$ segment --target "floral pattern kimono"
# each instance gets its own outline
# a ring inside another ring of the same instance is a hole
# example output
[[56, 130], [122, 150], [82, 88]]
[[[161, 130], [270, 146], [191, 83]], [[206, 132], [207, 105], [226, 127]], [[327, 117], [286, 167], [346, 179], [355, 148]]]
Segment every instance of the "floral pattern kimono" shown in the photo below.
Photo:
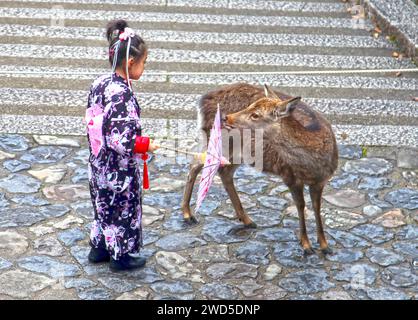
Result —
[[140, 154], [134, 154], [134, 147], [136, 136], [141, 136], [140, 114], [141, 110], [136, 99], [127, 82], [119, 75], [115, 73], [98, 77], [91, 86], [86, 113], [87, 133], [90, 150], [90, 156], [88, 166], [89, 182], [91, 197], [94, 209], [94, 220], [90, 235], [90, 244], [96, 248], [106, 248], [114, 259], [119, 259], [124, 253], [138, 253], [142, 243], [142, 196], [140, 168]]

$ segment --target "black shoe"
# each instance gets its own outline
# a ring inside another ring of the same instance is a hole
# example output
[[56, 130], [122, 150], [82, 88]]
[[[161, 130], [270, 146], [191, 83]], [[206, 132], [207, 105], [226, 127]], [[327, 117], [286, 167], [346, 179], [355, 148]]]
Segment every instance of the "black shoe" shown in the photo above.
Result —
[[88, 258], [89, 262], [94, 263], [106, 262], [110, 261], [110, 256], [107, 250], [99, 248], [91, 248]]
[[146, 259], [142, 257], [134, 258], [130, 256], [128, 255], [130, 254], [125, 254], [118, 260], [112, 259], [111, 257], [109, 266], [112, 271], [117, 271], [130, 270], [140, 268], [144, 266], [146, 262]]

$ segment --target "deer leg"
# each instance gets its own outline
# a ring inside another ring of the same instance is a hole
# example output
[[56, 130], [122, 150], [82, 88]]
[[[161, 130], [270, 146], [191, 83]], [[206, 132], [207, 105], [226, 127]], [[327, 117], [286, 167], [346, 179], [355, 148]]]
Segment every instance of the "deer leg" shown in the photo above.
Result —
[[198, 222], [191, 212], [190, 206], [190, 202], [194, 185], [197, 177], [204, 165], [198, 162], [193, 162], [190, 167], [190, 169], [187, 180], [183, 195], [183, 198], [181, 206], [183, 213], [184, 220], [188, 223], [196, 223]]
[[252, 228], [256, 228], [257, 226], [245, 212], [234, 185], [233, 176], [235, 170], [237, 166], [231, 165], [219, 168], [219, 173], [224, 187], [228, 194], [230, 198], [236, 213], [238, 219], [244, 223], [245, 227]]
[[314, 252], [311, 246], [307, 233], [306, 225], [305, 220], [305, 204], [303, 192], [303, 184], [296, 184], [289, 186], [289, 188], [293, 199], [296, 205], [299, 217], [300, 235], [300, 242], [305, 254], [313, 254]]
[[309, 187], [310, 195], [313, 209], [315, 214], [317, 230], [317, 234], [318, 240], [320, 247], [321, 252], [325, 254], [329, 254], [333, 252], [328, 246], [323, 227], [323, 224], [320, 212], [321, 204], [321, 199], [324, 186], [323, 184], [317, 184]]

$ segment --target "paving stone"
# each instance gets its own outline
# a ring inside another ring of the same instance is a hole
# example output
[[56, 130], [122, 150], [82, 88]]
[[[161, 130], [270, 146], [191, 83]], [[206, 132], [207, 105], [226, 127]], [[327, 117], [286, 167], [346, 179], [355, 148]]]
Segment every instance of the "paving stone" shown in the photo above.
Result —
[[122, 293], [126, 292], [131, 291], [137, 287], [136, 285], [129, 281], [121, 278], [115, 277], [100, 277], [102, 278], [98, 278], [98, 280], [102, 285], [111, 290], [118, 293]]
[[0, 150], [0, 161], [2, 161], [6, 159], [14, 159], [16, 157], [15, 154], [7, 153], [3, 151]]
[[372, 205], [368, 205], [363, 208], [363, 214], [369, 217], [374, 217], [381, 214], [383, 211], [380, 207]]
[[396, 234], [397, 238], [401, 240], [411, 240], [418, 239], [418, 226], [412, 225], [407, 225], [400, 229]]
[[34, 273], [18, 270], [12, 270], [0, 274], [0, 294], [4, 294], [12, 297], [22, 299], [30, 297], [34, 293], [38, 292], [56, 283], [56, 280], [40, 275]]
[[44, 256], [30, 256], [18, 260], [18, 264], [20, 267], [30, 271], [46, 274], [53, 278], [57, 278], [66, 277], [76, 276], [80, 274], [80, 269], [76, 265], [63, 263], [57, 260]]
[[34, 244], [34, 250], [35, 248], [37, 254], [44, 255], [46, 255], [56, 257], [63, 256], [66, 252], [63, 247], [60, 243], [55, 237], [56, 236], [49, 236], [45, 238], [39, 238], [35, 239]]
[[[294, 205], [295, 206], [291, 206], [286, 209], [284, 215], [288, 217], [292, 217], [298, 219], [299, 219], [299, 215], [297, 209], [298, 208]], [[314, 212], [310, 209], [306, 207], [304, 212], [305, 214], [305, 219], [308, 220], [315, 221], [315, 216]]]
[[142, 226], [147, 226], [151, 225], [156, 222], [164, 219], [164, 215], [157, 216], [149, 215], [144, 215], [143, 213], [142, 220]]
[[70, 215], [68, 215], [62, 220], [58, 222], [49, 222], [48, 224], [53, 226], [54, 228], [58, 229], [65, 230], [69, 228], [74, 225], [80, 225], [84, 223], [84, 221], [80, 218]]
[[0, 134], [0, 148], [7, 152], [15, 152], [26, 151], [29, 147], [29, 141], [24, 136], [11, 134]]
[[79, 165], [80, 165], [84, 166], [88, 164], [90, 153], [89, 149], [81, 149], [74, 154], [76, 155], [72, 158], [72, 162], [73, 161]]
[[[212, 214], [213, 212], [219, 208], [221, 204], [220, 205], [219, 201], [215, 201], [207, 200], [205, 199], [198, 211], [199, 214], [204, 216], [208, 216]], [[242, 202], [242, 199], [241, 200]]]
[[164, 224], [163, 222], [163, 227], [165, 230], [176, 231], [185, 230], [189, 229], [193, 227], [193, 225], [189, 225], [184, 219], [183, 215], [181, 211], [174, 211], [166, 218]]
[[143, 202], [143, 204], [158, 208], [162, 207], [166, 208], [170, 208], [174, 210], [179, 209], [182, 199], [182, 195], [179, 193], [154, 193], [152, 196], [147, 194], [148, 195], [144, 195]]
[[342, 270], [335, 271], [333, 277], [336, 281], [345, 281], [350, 282], [349, 287], [356, 290], [360, 289], [364, 289], [368, 286], [374, 284], [377, 277], [378, 268], [368, 264], [362, 263], [355, 263], [357, 264], [344, 265]]
[[242, 263], [216, 263], [209, 266], [206, 271], [207, 275], [213, 279], [237, 279], [249, 277], [254, 279], [258, 273], [258, 266]]
[[29, 246], [28, 240], [25, 236], [14, 231], [2, 231], [0, 234], [0, 256], [9, 258], [19, 256], [26, 252]]
[[146, 246], [155, 242], [160, 239], [160, 235], [158, 232], [149, 230], [144, 230], [143, 233], [143, 242], [144, 246]]
[[324, 263], [322, 259], [320, 259], [318, 255], [313, 255], [305, 256], [302, 248], [298, 242], [281, 242], [274, 245], [274, 251], [273, 255], [277, 262], [281, 265], [285, 267], [292, 268], [296, 268], [317, 267], [323, 265]]
[[295, 241], [299, 240], [295, 233], [292, 229], [278, 228], [267, 228], [269, 229], [264, 229], [257, 232], [255, 236], [255, 240], [266, 241], [284, 242], [291, 241]]
[[381, 244], [390, 240], [394, 238], [394, 234], [391, 232], [386, 230], [382, 227], [377, 225], [370, 224], [366, 224], [364, 225], [358, 226], [352, 229], [351, 232], [352, 233], [358, 236], [365, 238], [369, 240], [375, 244]]
[[17, 195], [10, 199], [13, 202], [18, 204], [22, 206], [27, 206], [25, 205], [32, 206], [40, 206], [49, 205], [50, 203], [46, 200], [33, 195], [28, 195], [22, 194], [24, 195]]
[[268, 196], [262, 196], [257, 198], [258, 201], [262, 206], [279, 211], [281, 211], [285, 209], [288, 203], [286, 200], [280, 198]]
[[80, 291], [78, 294], [78, 297], [83, 300], [108, 300], [112, 299], [112, 295], [109, 290], [103, 288], [95, 287], [97, 288], [92, 288]]
[[278, 226], [281, 221], [283, 218], [283, 213], [270, 209], [262, 209], [264, 208], [257, 209], [255, 208], [250, 211], [246, 212], [255, 223], [256, 223], [258, 227], [262, 228], [273, 227]]
[[170, 276], [171, 279], [177, 279], [185, 276], [193, 271], [193, 265], [186, 266], [187, 259], [182, 256], [174, 252], [170, 252], [158, 251], [155, 256], [156, 262], [159, 266], [163, 268], [165, 274]]
[[192, 285], [189, 283], [182, 281], [178, 281], [176, 282], [161, 282], [155, 283], [150, 285], [151, 289], [158, 293], [168, 294], [180, 294], [191, 293], [194, 291]]
[[334, 239], [344, 247], [347, 248], [361, 248], [365, 247], [370, 246], [369, 242], [364, 239], [349, 232], [342, 231], [330, 229], [327, 229], [326, 232]]
[[370, 203], [374, 205], [383, 209], [391, 208], [394, 207], [390, 203], [379, 199], [378, 194], [376, 193], [369, 193], [368, 195]]
[[93, 207], [91, 201], [86, 201], [82, 202], [77, 202], [70, 204], [71, 207], [74, 211], [78, 215], [87, 219], [92, 219], [94, 218], [94, 214]]
[[73, 139], [54, 136], [48, 135], [33, 135], [33, 137], [36, 143], [40, 145], [55, 145], [59, 146], [76, 147], [80, 147], [80, 143], [77, 140]]
[[331, 228], [338, 228], [343, 230], [347, 230], [357, 225], [365, 223], [367, 219], [361, 215], [356, 213], [347, 211], [331, 209], [327, 208], [322, 209], [322, 213], [325, 219], [324, 220], [326, 225]]
[[369, 190], [380, 190], [386, 188], [390, 188], [393, 186], [393, 182], [388, 178], [384, 177], [362, 177], [358, 186], [358, 189]]
[[414, 238], [414, 240], [403, 241], [399, 241], [395, 243], [392, 244], [393, 249], [398, 253], [405, 256], [409, 258], [416, 259], [418, 256], [418, 240]]
[[416, 172], [412, 171], [403, 171], [402, 174], [403, 179], [407, 182], [407, 187], [417, 187], [418, 185], [418, 177]]
[[375, 300], [409, 300], [412, 298], [401, 291], [387, 287], [379, 287], [377, 288], [367, 288], [367, 294], [370, 299]]
[[272, 280], [278, 275], [282, 272], [282, 268], [276, 264], [272, 264], [268, 266], [264, 274], [264, 278], [266, 281], [270, 281]]
[[[256, 205], [256, 201], [253, 200], [252, 197], [244, 193], [240, 193], [239, 196], [241, 203], [244, 209], [247, 210], [251, 208], [254, 208], [257, 204]], [[228, 198], [226, 201], [226, 203], [232, 207], [232, 203], [230, 199]], [[219, 203], [219, 202], [220, 201], [216, 202]]]
[[47, 205], [49, 206], [35, 207], [25, 207], [9, 209], [0, 209], [0, 228], [21, 227], [30, 226], [41, 221], [43, 221], [49, 218], [54, 218], [62, 216], [69, 212], [69, 208], [63, 205]]
[[150, 186], [150, 187], [151, 192], [172, 192], [176, 190], [184, 188], [185, 184], [186, 184], [184, 180], [179, 180], [165, 177], [161, 177], [154, 180], [152, 186]]
[[122, 272], [121, 275], [125, 275], [131, 279], [134, 283], [139, 285], [140, 287], [144, 284], [151, 284], [159, 281], [163, 281], [164, 279], [157, 271], [154, 267], [146, 267], [134, 271], [130, 271]]
[[374, 247], [369, 249], [366, 251], [366, 256], [373, 262], [385, 267], [388, 266], [398, 264], [404, 261], [404, 258], [398, 254], [390, 250], [378, 247]]
[[30, 150], [23, 154], [20, 159], [23, 161], [29, 162], [31, 164], [46, 164], [55, 163], [62, 159], [70, 153], [71, 149], [65, 147], [61, 147], [41, 146], [42, 147], [37, 147]]
[[252, 298], [255, 299], [259, 299], [264, 300], [268, 299], [269, 300], [280, 300], [284, 298], [287, 294], [287, 292], [278, 286], [277, 285], [269, 284], [265, 284], [263, 287], [262, 293], [261, 294], [254, 297]]
[[385, 195], [384, 199], [389, 202], [394, 206], [398, 208], [402, 208], [412, 210], [418, 209], [418, 191], [413, 189], [406, 188], [402, 188], [397, 190], [392, 191]]
[[413, 273], [410, 266], [392, 266], [385, 268], [381, 274], [381, 277], [383, 281], [393, 286], [400, 288], [404, 288], [411, 287], [416, 285], [418, 281], [418, 276]]
[[357, 160], [351, 160], [347, 161], [343, 168], [345, 172], [354, 174], [374, 176], [381, 176], [390, 173], [393, 169], [393, 165], [388, 161], [384, 159], [378, 158], [364, 158]]
[[118, 300], [146, 300], [149, 296], [149, 292], [148, 292], [143, 289], [139, 289], [129, 292], [123, 294], [117, 298], [115, 299]]
[[33, 178], [25, 175], [19, 174], [12, 174], [7, 177], [0, 180], [0, 187], [10, 193], [33, 193], [37, 192], [40, 188], [41, 184], [39, 180]]
[[200, 292], [204, 295], [209, 299], [233, 300], [234, 300], [238, 299], [239, 295], [239, 290], [228, 284], [212, 283], [211, 283], [203, 285], [200, 289]]
[[36, 170], [30, 170], [27, 172], [37, 179], [46, 183], [56, 184], [62, 180], [65, 175], [67, 171], [67, 167], [64, 165], [54, 165], [56, 166], [51, 166], [44, 169]]
[[333, 254], [329, 255], [326, 256], [327, 259], [331, 261], [343, 263], [352, 263], [361, 259], [364, 255], [362, 251], [343, 248], [345, 249], [334, 249], [334, 250]]
[[1, 192], [0, 193], [0, 209], [5, 208], [7, 208], [9, 205], [9, 201], [5, 198], [5, 194]]
[[194, 248], [190, 255], [191, 262], [203, 263], [207, 263], [224, 262], [229, 261], [228, 246], [226, 245], [206, 245], [208, 246]]
[[64, 287], [67, 289], [75, 288], [77, 291], [81, 291], [95, 286], [98, 285], [93, 281], [89, 279], [83, 278], [68, 278], [70, 279], [66, 279], [64, 283]]
[[344, 145], [338, 144], [338, 149], [339, 157], [345, 159], [359, 159], [362, 157], [363, 153], [361, 146], [349, 145]]
[[228, 243], [241, 242], [247, 240], [251, 235], [254, 231], [254, 229], [242, 228], [243, 224], [241, 223], [233, 222], [223, 219], [208, 217], [205, 221], [205, 225], [204, 225], [201, 233], [203, 237], [206, 241], [213, 241], [219, 243]]
[[344, 291], [335, 290], [331, 290], [327, 292], [326, 292], [321, 295], [321, 300], [352, 300], [352, 298], [348, 293]]
[[242, 192], [249, 195], [262, 194], [264, 193], [268, 185], [268, 183], [263, 181], [259, 181], [255, 182], [251, 182], [246, 184], [237, 184], [236, 189], [238, 190], [236, 191]]
[[340, 207], [349, 208], [353, 208], [358, 207], [362, 205], [366, 202], [365, 195], [353, 190], [342, 190], [332, 194], [324, 195], [323, 198], [330, 203], [336, 206]]
[[279, 281], [279, 285], [284, 289], [291, 292], [296, 292], [300, 294], [310, 294], [325, 291], [335, 287], [336, 285], [327, 280], [328, 275], [325, 271], [317, 269], [307, 269], [309, 270], [300, 271], [292, 273], [288, 275]]
[[68, 246], [72, 246], [77, 242], [82, 240], [86, 238], [86, 234], [81, 230], [77, 228], [73, 228], [75, 229], [70, 229], [59, 233], [58, 235], [58, 239], [64, 243], [64, 245]]
[[55, 230], [51, 227], [46, 226], [42, 225], [37, 225], [39, 226], [36, 226], [29, 228], [29, 231], [33, 233], [38, 237], [44, 236], [44, 235], [53, 233]]
[[47, 187], [43, 188], [42, 191], [46, 198], [57, 201], [70, 201], [68, 202], [79, 200], [87, 199], [91, 199], [90, 191], [87, 186], [78, 184], [72, 185], [54, 185]]
[[400, 209], [396, 209], [386, 213], [374, 220], [373, 221], [374, 224], [381, 224], [383, 227], [388, 228], [396, 228], [402, 226], [406, 224], [405, 217]]
[[274, 188], [270, 191], [269, 196], [281, 196], [283, 193], [291, 191], [289, 189], [286, 185], [280, 185]]
[[10, 160], [4, 161], [3, 166], [4, 168], [13, 173], [19, 172], [31, 168], [31, 165], [27, 163], [23, 162], [19, 160], [13, 159], [15, 160]]
[[88, 176], [88, 169], [84, 167], [79, 167], [81, 168], [76, 168], [71, 179], [72, 183], [77, 184], [83, 182], [87, 182], [89, 181]]
[[267, 257], [269, 254], [269, 247], [261, 242], [253, 241], [249, 241], [238, 247], [235, 251], [235, 255], [238, 259], [242, 260], [247, 263], [259, 265], [266, 265], [269, 263], [269, 259]]
[[398, 154], [397, 165], [399, 168], [414, 169], [418, 169], [418, 150], [416, 149], [403, 148], [399, 150]]
[[336, 176], [333, 177], [330, 182], [331, 187], [335, 189], [340, 189], [344, 188], [357, 186], [358, 182], [360, 181], [360, 177], [356, 175], [352, 174], [343, 173], [342, 175]]
[[156, 242], [156, 246], [164, 250], [169, 251], [177, 251], [202, 245], [206, 245], [206, 241], [203, 240], [189, 233], [176, 233], [174, 234], [170, 234], [161, 238]]
[[9, 268], [13, 266], [14, 265], [10, 262], [0, 257], [0, 270], [4, 270]]
[[256, 295], [256, 291], [264, 287], [255, 281], [252, 279], [251, 279], [249, 280], [244, 281], [237, 285], [237, 289], [238, 287], [244, 295], [246, 297], [252, 297]]

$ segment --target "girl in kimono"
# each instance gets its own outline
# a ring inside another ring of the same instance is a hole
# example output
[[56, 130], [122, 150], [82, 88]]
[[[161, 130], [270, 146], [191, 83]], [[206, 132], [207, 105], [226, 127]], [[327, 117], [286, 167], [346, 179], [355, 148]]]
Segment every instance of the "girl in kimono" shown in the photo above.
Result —
[[[114, 271], [134, 269], [141, 267], [145, 264], [145, 258], [130, 256], [139, 252], [142, 245], [142, 228], [141, 224], [142, 212], [142, 182], [144, 188], [148, 188], [148, 179], [146, 163], [147, 152], [153, 152], [160, 147], [153, 143], [147, 136], [143, 136], [141, 131], [140, 116], [141, 109], [132, 90], [132, 85], [130, 79], [137, 80], [141, 77], [147, 57], [147, 47], [144, 41], [130, 29], [124, 20], [109, 22], [107, 29], [107, 38], [109, 42], [109, 61], [112, 66], [112, 72], [96, 79], [91, 86], [86, 113], [87, 137], [89, 142], [90, 154], [88, 166], [90, 192], [95, 215], [90, 235], [91, 250], [88, 256], [89, 261], [95, 263], [110, 261], [110, 269]], [[141, 179], [140, 168], [142, 162], [144, 166], [144, 180]]]

